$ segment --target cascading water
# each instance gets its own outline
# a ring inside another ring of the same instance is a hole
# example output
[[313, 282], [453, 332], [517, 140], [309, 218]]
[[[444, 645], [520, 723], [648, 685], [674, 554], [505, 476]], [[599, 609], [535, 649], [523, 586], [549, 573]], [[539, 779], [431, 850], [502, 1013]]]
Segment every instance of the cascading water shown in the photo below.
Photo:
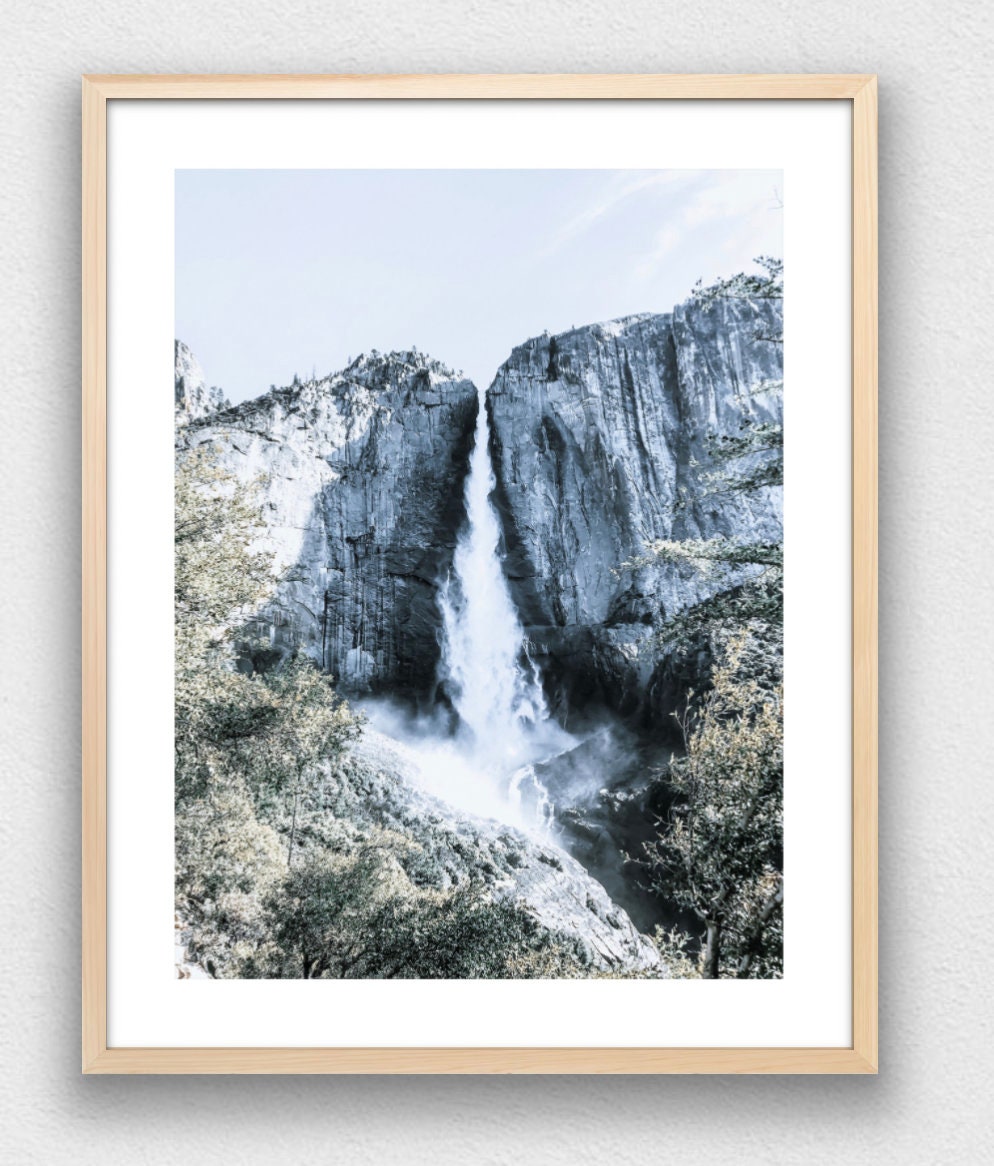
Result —
[[551, 823], [552, 805], [533, 768], [534, 763], [568, 748], [574, 742], [549, 715], [538, 671], [529, 655], [522, 628], [510, 596], [500, 557], [500, 526], [490, 497], [496, 485], [489, 454], [489, 424], [482, 391], [465, 491], [467, 522], [455, 549], [452, 574], [439, 593], [443, 622], [441, 674], [460, 720], [460, 740], [476, 767], [502, 786], [511, 807], [544, 827]]
[[438, 716], [411, 718], [388, 702], [372, 701], [364, 705], [374, 727], [385, 733], [409, 762], [414, 779], [427, 792], [460, 809], [528, 829], [546, 831], [553, 825], [554, 807], [535, 767], [578, 744], [549, 714], [538, 669], [529, 654], [527, 642], [508, 590], [500, 554], [500, 524], [490, 498], [496, 484], [489, 453], [489, 425], [482, 392], [464, 494], [467, 520], [455, 548], [452, 570], [438, 592], [443, 635], [439, 675], [459, 720], [454, 735]]
[[499, 556], [500, 528], [489, 496], [496, 485], [489, 457], [487, 414], [481, 398], [465, 491], [467, 523], [455, 549], [453, 574], [443, 586], [440, 599], [443, 618], [442, 668], [454, 705], [475, 746], [508, 753], [512, 761], [525, 730], [548, 718], [544, 697], [533, 668], [523, 668], [523, 633], [509, 594]]

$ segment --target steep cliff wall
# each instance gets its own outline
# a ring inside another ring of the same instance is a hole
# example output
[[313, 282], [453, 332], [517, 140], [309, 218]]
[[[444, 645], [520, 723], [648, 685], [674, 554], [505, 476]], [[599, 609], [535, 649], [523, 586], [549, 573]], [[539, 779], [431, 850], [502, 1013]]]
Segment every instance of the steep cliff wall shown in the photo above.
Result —
[[562, 705], [601, 700], [627, 712], [646, 711], [657, 653], [647, 650], [649, 640], [668, 618], [712, 592], [717, 585], [685, 566], [671, 565], [632, 570], [622, 568], [652, 540], [736, 536], [752, 540], [778, 540], [782, 527], [782, 492], [779, 487], [730, 496], [707, 490], [708, 443], [714, 436], [739, 434], [744, 420], [781, 422], [782, 393], [756, 389], [782, 378], [781, 346], [763, 338], [782, 330], [781, 301], [723, 301], [706, 310], [691, 301], [664, 315], [640, 315], [530, 340], [513, 351], [486, 395], [492, 426], [492, 450], [507, 549], [506, 567], [513, 595], [552, 692]]
[[224, 466], [244, 481], [259, 479], [268, 531], [263, 545], [275, 552], [277, 569], [288, 572], [273, 602], [261, 614], [257, 625], [270, 646], [254, 654], [261, 665], [299, 647], [335, 676], [344, 691], [400, 691], [423, 697], [434, 688], [440, 619], [435, 588], [449, 567], [463, 510], [461, 491], [477, 408], [477, 393], [473, 384], [417, 352], [362, 356], [345, 370], [324, 379], [273, 391], [259, 399], [193, 420], [176, 430], [180, 446], [213, 446]]
[[219, 387], [207, 385], [206, 378], [198, 360], [188, 346], [177, 339], [174, 343], [175, 384], [175, 417], [177, 425], [183, 425], [230, 406]]
[[[683, 565], [624, 568], [652, 540], [736, 536], [750, 540], [778, 540], [783, 525], [780, 488], [724, 496], [707, 489], [710, 439], [739, 433], [743, 421], [781, 421], [782, 394], [756, 389], [782, 377], [781, 346], [765, 339], [783, 328], [780, 301], [729, 301], [705, 309], [691, 302], [665, 315], [640, 315], [530, 340], [513, 351], [486, 395], [510, 589], [552, 696], [561, 710], [586, 702], [605, 702], [628, 713], [660, 711], [666, 697], [650, 640], [671, 616], [714, 591], [718, 584]], [[364, 356], [342, 372], [227, 409], [184, 344], [176, 342], [177, 419], [180, 444], [212, 443], [226, 466], [246, 481], [262, 474], [269, 546], [288, 575], [259, 624], [270, 646], [256, 655], [262, 664], [300, 646], [351, 691], [392, 691], [429, 698], [434, 688], [439, 636], [438, 583], [449, 569], [464, 510], [462, 492], [476, 409], [475, 386], [417, 352]]]

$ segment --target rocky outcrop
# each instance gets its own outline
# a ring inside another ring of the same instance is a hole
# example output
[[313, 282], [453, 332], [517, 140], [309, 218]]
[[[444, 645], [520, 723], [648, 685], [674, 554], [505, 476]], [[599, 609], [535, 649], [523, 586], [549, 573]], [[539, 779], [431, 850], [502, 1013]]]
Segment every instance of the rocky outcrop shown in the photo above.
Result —
[[430, 795], [423, 787], [423, 765], [416, 751], [366, 726], [360, 742], [353, 747], [353, 763], [348, 783], [331, 776], [324, 792], [327, 810], [348, 818], [354, 824], [366, 823], [405, 836], [416, 849], [419, 874], [424, 879], [426, 870], [439, 890], [472, 884], [496, 899], [508, 899], [522, 908], [546, 930], [580, 942], [592, 970], [665, 976], [667, 972], [653, 943], [638, 931], [626, 911], [611, 900], [601, 883], [588, 874], [582, 865], [548, 838], [529, 834], [497, 821], [464, 813]]
[[275, 597], [253, 623], [263, 646], [246, 647], [246, 662], [266, 667], [295, 650], [302, 650], [335, 677], [345, 692], [382, 691], [428, 697], [434, 688], [441, 620], [435, 592], [449, 569], [463, 512], [462, 488], [477, 409], [477, 388], [429, 357], [413, 352], [364, 355], [335, 375], [273, 391], [252, 401], [192, 420], [176, 432], [181, 447], [211, 446], [223, 466], [245, 482], [258, 481], [267, 530], [261, 545], [275, 554], [276, 569], [284, 574]]
[[227, 407], [229, 403], [220, 389], [215, 386], [208, 387], [204, 373], [197, 359], [187, 345], [177, 339], [174, 343], [175, 384], [175, 417], [177, 425], [184, 425]]
[[743, 421], [781, 422], [782, 346], [767, 339], [783, 329], [780, 301], [727, 300], [706, 309], [692, 301], [665, 315], [640, 315], [533, 339], [513, 350], [487, 394], [498, 505], [503, 521], [510, 587], [552, 698], [563, 708], [598, 700], [628, 713], [650, 713], [658, 653], [647, 648], [656, 631], [675, 614], [713, 592], [719, 584], [682, 564], [626, 569], [653, 540], [707, 539], [718, 535], [765, 541], [779, 540], [782, 529], [782, 491], [778, 486], [729, 496], [708, 489], [709, 442], [719, 436], [740, 434]]

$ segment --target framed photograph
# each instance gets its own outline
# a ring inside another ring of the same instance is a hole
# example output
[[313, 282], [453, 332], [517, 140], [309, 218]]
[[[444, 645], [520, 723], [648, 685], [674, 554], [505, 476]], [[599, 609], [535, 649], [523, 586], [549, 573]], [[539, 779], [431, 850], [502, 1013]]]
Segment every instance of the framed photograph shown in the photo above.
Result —
[[94, 76], [83, 78], [83, 1070], [87, 1073], [875, 1073], [876, 1065], [876, 82], [873, 76]]

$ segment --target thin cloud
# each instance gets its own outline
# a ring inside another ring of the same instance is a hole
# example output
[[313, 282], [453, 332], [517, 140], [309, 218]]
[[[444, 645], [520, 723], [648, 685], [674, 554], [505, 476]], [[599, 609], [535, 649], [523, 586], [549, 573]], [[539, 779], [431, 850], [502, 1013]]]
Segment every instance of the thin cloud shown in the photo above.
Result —
[[646, 257], [638, 267], [638, 275], [643, 278], [647, 278], [658, 269], [666, 258], [677, 248], [683, 236], [675, 225], [667, 225], [657, 232], [652, 248], [646, 253]]
[[699, 175], [695, 171], [659, 171], [655, 172], [637, 172], [635, 176], [615, 176], [597, 201], [579, 212], [562, 226], [556, 236], [542, 252], [543, 257], [547, 257], [589, 230], [598, 222], [613, 212], [624, 202], [635, 195], [653, 189], [667, 188], [677, 190], [689, 185]]
[[680, 205], [669, 210], [667, 223], [659, 230], [637, 269], [637, 275], [645, 281], [653, 278], [676, 249], [694, 233], [709, 227], [727, 236], [720, 246], [725, 253], [737, 251], [740, 241], [756, 235], [755, 222], [757, 214], [782, 207], [777, 190], [766, 182], [766, 176], [754, 174], [724, 175], [716, 180], [710, 176]]

